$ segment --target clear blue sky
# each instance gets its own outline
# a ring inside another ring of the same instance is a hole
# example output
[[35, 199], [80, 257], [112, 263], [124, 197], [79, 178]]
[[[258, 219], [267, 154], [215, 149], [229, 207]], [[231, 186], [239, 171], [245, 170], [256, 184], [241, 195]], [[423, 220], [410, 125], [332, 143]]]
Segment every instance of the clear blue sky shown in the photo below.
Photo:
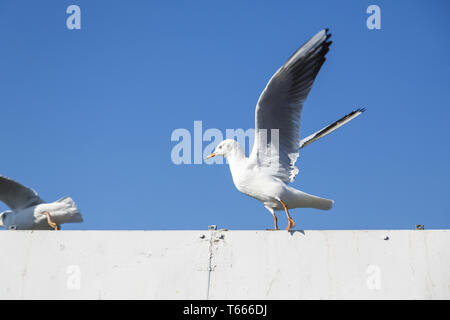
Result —
[[[407, 229], [423, 223], [426, 228], [450, 228], [450, 222], [450, 78], [449, 1], [80, 1], [0, 1], [0, 40], [1, 173], [37, 190], [43, 199], [51, 202], [69, 194], [76, 201], [85, 219], [83, 224], [64, 225], [63, 229], [205, 229], [211, 224], [230, 229], [264, 229], [273, 227], [272, 216], [259, 202], [240, 193], [234, 187], [228, 167], [224, 165], [173, 165], [169, 154], [176, 143], [169, 140], [174, 129], [183, 128], [193, 131], [194, 120], [202, 120], [204, 129], [249, 128], [254, 127], [254, 108], [260, 93], [271, 76], [302, 43], [325, 26], [331, 29], [333, 44], [304, 107], [300, 134], [307, 135], [337, 119], [357, 107], [367, 107], [367, 112], [341, 129], [304, 149], [297, 163], [300, 172], [293, 186], [306, 192], [334, 199], [336, 207], [327, 212], [311, 209], [291, 210], [298, 229]], [[66, 9], [72, 3], [81, 7], [81, 30], [67, 30]], [[381, 30], [368, 30], [366, 9], [372, 3], [381, 7]], [[286, 227], [285, 213], [279, 212], [279, 227]]]

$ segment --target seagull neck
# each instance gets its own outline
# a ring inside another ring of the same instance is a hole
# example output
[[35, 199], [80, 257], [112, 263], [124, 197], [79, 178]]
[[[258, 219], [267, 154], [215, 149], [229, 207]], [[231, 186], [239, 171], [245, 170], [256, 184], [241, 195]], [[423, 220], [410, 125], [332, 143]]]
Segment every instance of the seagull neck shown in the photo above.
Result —
[[227, 159], [228, 162], [231, 168], [232, 167], [242, 166], [245, 162], [246, 157], [245, 154], [241, 148], [237, 148], [232, 151], [232, 152], [228, 154]]

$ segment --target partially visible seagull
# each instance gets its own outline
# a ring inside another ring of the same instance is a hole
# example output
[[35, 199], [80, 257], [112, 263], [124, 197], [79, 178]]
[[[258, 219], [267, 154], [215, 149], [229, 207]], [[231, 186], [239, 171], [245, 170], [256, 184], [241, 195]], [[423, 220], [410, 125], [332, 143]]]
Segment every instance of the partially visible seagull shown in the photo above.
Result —
[[[289, 213], [288, 209], [301, 208], [315, 208], [323, 210], [330, 210], [335, 201], [308, 194], [287, 185], [293, 182], [298, 172], [295, 163], [299, 155], [299, 149], [325, 136], [361, 114], [365, 109], [358, 109], [348, 114], [334, 123], [305, 138], [300, 141], [300, 121], [303, 105], [317, 75], [324, 62], [331, 43], [329, 29], [323, 29], [315, 35], [293, 54], [283, 66], [273, 75], [260, 97], [256, 107], [255, 116], [255, 137], [253, 149], [248, 159], [238, 141], [230, 139], [222, 141], [208, 157], [223, 156], [227, 158], [234, 183], [239, 191], [262, 202], [265, 207], [273, 216], [276, 231], [278, 228], [277, 219], [275, 211], [285, 210], [288, 221], [287, 231], [296, 226]], [[272, 129], [275, 129], [273, 137]]]
[[74, 202], [70, 197], [66, 197], [51, 203], [45, 203], [38, 195], [35, 191], [9, 178], [0, 175], [0, 201], [4, 202], [11, 209], [0, 214], [0, 227], [4, 227], [8, 229], [27, 230], [60, 230], [60, 225], [64, 223], [83, 222], [82, 216]]

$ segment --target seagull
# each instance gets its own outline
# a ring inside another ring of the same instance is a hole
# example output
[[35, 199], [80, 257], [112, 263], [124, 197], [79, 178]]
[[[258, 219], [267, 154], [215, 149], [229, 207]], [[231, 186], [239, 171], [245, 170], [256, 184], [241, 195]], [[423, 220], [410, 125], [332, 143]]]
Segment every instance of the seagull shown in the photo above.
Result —
[[328, 29], [323, 29], [316, 34], [294, 53], [287, 61], [272, 77], [261, 94], [257, 103], [255, 113], [255, 135], [254, 146], [248, 158], [239, 143], [232, 139], [227, 139], [218, 144], [213, 153], [209, 155], [207, 159], [217, 156], [222, 156], [226, 158], [229, 165], [235, 187], [241, 192], [262, 202], [264, 206], [272, 215], [274, 220], [275, 230], [278, 230], [276, 211], [285, 211], [288, 221], [287, 231], [295, 227], [295, 223], [289, 213], [289, 209], [300, 208], [314, 208], [322, 210], [330, 210], [335, 201], [306, 193], [287, 185], [293, 181], [298, 173], [298, 169], [295, 165], [300, 149], [325, 136], [363, 113], [365, 109], [361, 108], [353, 111], [337, 121], [305, 138], [300, 141], [300, 121], [303, 105], [318, 73], [325, 60], [326, 55], [332, 42], [329, 39], [331, 35]]
[[72, 198], [68, 197], [63, 198], [51, 203], [45, 203], [34, 190], [27, 187], [7, 177], [0, 175], [0, 201], [4, 202], [11, 210], [0, 213], [0, 227], [16, 230], [60, 230], [60, 225], [64, 223], [83, 222], [82, 216]]

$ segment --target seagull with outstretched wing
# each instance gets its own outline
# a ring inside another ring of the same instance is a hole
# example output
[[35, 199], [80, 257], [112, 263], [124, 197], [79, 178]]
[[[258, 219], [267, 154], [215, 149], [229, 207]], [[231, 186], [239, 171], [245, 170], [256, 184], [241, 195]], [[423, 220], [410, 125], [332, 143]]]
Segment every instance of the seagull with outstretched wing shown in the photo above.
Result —
[[272, 76], [257, 103], [255, 114], [255, 141], [251, 154], [247, 158], [239, 143], [231, 139], [225, 140], [218, 144], [214, 151], [208, 158], [216, 156], [223, 156], [227, 158], [234, 183], [237, 189], [243, 193], [260, 201], [273, 214], [275, 229], [278, 229], [277, 219], [275, 211], [285, 210], [288, 220], [287, 231], [296, 225], [288, 210], [296, 208], [315, 208], [323, 210], [330, 210], [335, 201], [308, 194], [287, 185], [293, 181], [298, 173], [295, 163], [299, 155], [300, 149], [332, 132], [361, 114], [365, 109], [357, 109], [330, 125], [305, 138], [300, 141], [300, 121], [303, 105], [318, 73], [325, 60], [325, 56], [329, 50], [331, 43], [329, 29], [324, 29], [315, 35], [293, 54], [283, 66]]
[[69, 196], [51, 203], [45, 203], [38, 195], [35, 191], [9, 178], [0, 175], [0, 201], [4, 202], [11, 210], [0, 213], [0, 227], [4, 227], [8, 229], [27, 230], [59, 230], [61, 224], [66, 223], [83, 222], [82, 216], [73, 200]]

